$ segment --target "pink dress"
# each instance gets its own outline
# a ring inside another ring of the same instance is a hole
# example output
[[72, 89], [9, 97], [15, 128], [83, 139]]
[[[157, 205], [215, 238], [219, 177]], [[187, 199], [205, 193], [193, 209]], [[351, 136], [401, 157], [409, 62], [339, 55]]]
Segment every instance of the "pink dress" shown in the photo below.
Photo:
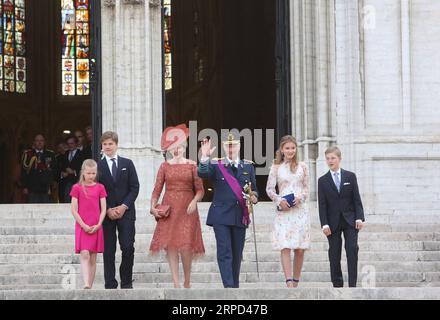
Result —
[[[93, 226], [99, 223], [100, 213], [100, 199], [106, 197], [107, 195], [105, 188], [102, 184], [97, 183], [97, 184], [90, 186], [83, 186], [79, 184], [75, 184], [72, 188], [70, 196], [78, 199], [78, 212], [84, 223], [90, 226]], [[102, 227], [94, 234], [89, 234], [84, 231], [78, 223], [75, 223], [75, 252], [79, 253], [83, 250], [87, 250], [96, 253], [103, 253], [104, 249], [104, 240]]]

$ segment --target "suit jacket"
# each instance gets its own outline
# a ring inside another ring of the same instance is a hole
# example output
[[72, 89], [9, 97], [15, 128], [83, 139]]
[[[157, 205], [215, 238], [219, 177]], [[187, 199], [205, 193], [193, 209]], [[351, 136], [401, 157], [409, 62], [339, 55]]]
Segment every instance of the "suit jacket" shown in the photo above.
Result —
[[83, 147], [82, 152], [84, 160], [87, 159], [92, 159], [92, 150], [91, 145], [88, 145]]
[[363, 207], [358, 187], [356, 176], [354, 173], [341, 169], [341, 179], [340, 192], [338, 192], [330, 171], [318, 180], [318, 193], [319, 213], [321, 224], [321, 226], [328, 225], [332, 231], [336, 230], [339, 225], [342, 216], [351, 226], [355, 227], [355, 221], [360, 220], [365, 221]]
[[61, 178], [60, 182], [66, 183], [69, 182], [74, 183], [78, 182], [80, 174], [82, 164], [84, 160], [82, 152], [78, 149], [75, 154], [75, 155], [71, 161], [69, 161], [69, 158], [70, 150], [63, 155], [61, 157], [61, 164], [60, 173], [68, 168], [70, 168], [76, 172], [76, 175], [70, 174], [66, 177], [65, 178]]
[[136, 218], [135, 201], [138, 195], [140, 186], [136, 170], [133, 162], [129, 159], [118, 156], [116, 182], [114, 181], [105, 157], [98, 162], [98, 174], [99, 182], [104, 185], [107, 192], [107, 208], [112, 208], [124, 204], [128, 207], [124, 215], [124, 217], [135, 220]]
[[[243, 214], [244, 212], [231, 188], [229, 186], [219, 168], [218, 167], [218, 161], [210, 161], [206, 163], [200, 163], [198, 169], [198, 174], [200, 178], [208, 179], [213, 183], [214, 193], [213, 200], [209, 209], [206, 223], [210, 226], [217, 225], [224, 225], [242, 227], [247, 227], [242, 222]], [[256, 192], [258, 198], [258, 191], [256, 186], [255, 169], [253, 165], [246, 160], [241, 160], [237, 170], [237, 179], [240, 185], [243, 186], [249, 182], [252, 182], [252, 189]], [[226, 164], [226, 168], [229, 173], [234, 176], [231, 165]], [[223, 162], [227, 162], [227, 160], [223, 160]]]

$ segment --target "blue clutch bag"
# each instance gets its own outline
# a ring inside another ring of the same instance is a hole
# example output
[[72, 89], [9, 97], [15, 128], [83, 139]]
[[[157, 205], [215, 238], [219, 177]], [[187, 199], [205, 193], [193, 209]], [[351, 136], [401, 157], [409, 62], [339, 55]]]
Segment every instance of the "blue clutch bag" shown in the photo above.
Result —
[[[293, 193], [286, 195], [281, 198], [283, 198], [287, 201], [290, 207], [293, 207], [294, 205], [295, 196], [294, 193]], [[278, 207], [278, 210], [281, 211], [280, 207]]]

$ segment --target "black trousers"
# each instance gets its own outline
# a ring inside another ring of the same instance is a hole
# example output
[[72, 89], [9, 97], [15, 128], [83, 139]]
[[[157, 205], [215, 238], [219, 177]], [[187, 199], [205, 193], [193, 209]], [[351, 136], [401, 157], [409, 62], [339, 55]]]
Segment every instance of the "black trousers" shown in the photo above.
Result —
[[64, 190], [64, 196], [63, 194], [64, 203], [69, 203], [71, 202], [71, 198], [70, 193], [72, 189], [74, 184], [76, 183], [69, 181], [65, 183]]
[[134, 260], [134, 254], [135, 250], [134, 246], [135, 240], [135, 220], [127, 218], [125, 216], [118, 220], [111, 220], [107, 217], [103, 223], [104, 239], [104, 266], [105, 288], [108, 289], [116, 289], [118, 286], [118, 282], [115, 277], [115, 258], [117, 237], [119, 239], [119, 243], [122, 254], [122, 259], [119, 270], [121, 282], [121, 289], [127, 289], [132, 288], [132, 280]]
[[328, 253], [330, 264], [331, 280], [334, 287], [343, 287], [343, 277], [341, 267], [342, 241], [341, 234], [344, 233], [345, 249], [347, 258], [349, 287], [356, 287], [357, 279], [358, 255], [359, 248], [358, 245], [358, 233], [359, 231], [352, 226], [348, 224], [344, 217], [341, 216], [339, 225], [336, 230], [332, 230], [332, 234], [328, 237], [329, 247]]

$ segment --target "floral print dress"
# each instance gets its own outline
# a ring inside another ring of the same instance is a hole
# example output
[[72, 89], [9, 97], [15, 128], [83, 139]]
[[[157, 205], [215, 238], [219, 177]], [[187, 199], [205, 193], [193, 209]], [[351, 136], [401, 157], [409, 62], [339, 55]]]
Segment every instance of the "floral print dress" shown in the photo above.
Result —
[[[303, 162], [299, 162], [295, 172], [292, 172], [290, 166], [292, 162], [284, 162], [278, 165], [273, 163], [270, 171], [267, 183], [266, 192], [275, 204], [274, 209], [275, 216], [271, 236], [272, 246], [273, 250], [281, 251], [283, 249], [310, 249], [310, 220], [307, 202], [309, 195], [309, 173], [307, 165]], [[278, 211], [277, 206], [281, 203], [282, 196], [294, 193], [297, 204], [302, 197], [305, 201], [291, 208], [289, 211]], [[275, 190], [277, 185], [279, 193]]]

